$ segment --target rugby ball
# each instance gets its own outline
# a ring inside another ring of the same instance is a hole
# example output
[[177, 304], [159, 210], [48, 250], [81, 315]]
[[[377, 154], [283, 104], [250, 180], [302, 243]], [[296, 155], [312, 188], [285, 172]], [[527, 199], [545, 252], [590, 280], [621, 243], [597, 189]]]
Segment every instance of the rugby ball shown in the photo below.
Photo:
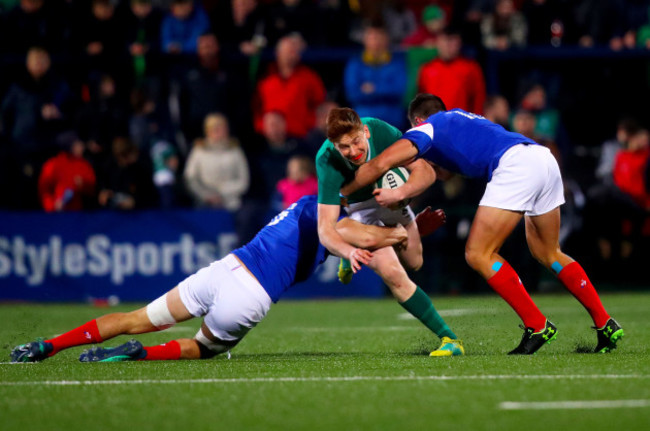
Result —
[[[402, 167], [396, 167], [398, 168], [393, 168], [386, 172], [383, 176], [379, 178], [375, 184], [377, 188], [391, 189], [395, 189], [404, 185], [407, 181], [409, 177], [409, 171]], [[397, 204], [398, 208], [402, 208], [406, 206], [410, 203], [410, 199], [404, 199]]]

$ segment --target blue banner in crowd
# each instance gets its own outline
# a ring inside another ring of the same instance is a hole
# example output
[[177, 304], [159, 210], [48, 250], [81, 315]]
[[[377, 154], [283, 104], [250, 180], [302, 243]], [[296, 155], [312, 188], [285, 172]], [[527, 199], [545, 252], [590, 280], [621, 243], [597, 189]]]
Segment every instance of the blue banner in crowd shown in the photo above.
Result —
[[[224, 256], [236, 247], [237, 239], [230, 214], [224, 211], [210, 210], [175, 210], [171, 211], [43, 213], [22, 213], [0, 212], [0, 300], [81, 301], [96, 298], [118, 298], [123, 301], [148, 301], [156, 298], [199, 269]], [[289, 291], [287, 297], [383, 296], [383, 286], [380, 279], [368, 269], [358, 274], [350, 285], [341, 285], [336, 278], [336, 259], [330, 258], [314, 275], [311, 279]]]

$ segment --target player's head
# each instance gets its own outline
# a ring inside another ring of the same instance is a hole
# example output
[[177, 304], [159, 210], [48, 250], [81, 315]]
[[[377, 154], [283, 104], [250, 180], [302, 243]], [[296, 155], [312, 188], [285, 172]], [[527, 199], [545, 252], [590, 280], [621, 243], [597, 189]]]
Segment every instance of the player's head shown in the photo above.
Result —
[[445, 105], [441, 98], [432, 94], [420, 93], [410, 102], [408, 112], [408, 119], [412, 126], [419, 124], [426, 120], [430, 116], [438, 112], [445, 111], [447, 110]]
[[330, 110], [327, 120], [327, 126], [326, 135], [343, 157], [353, 164], [360, 165], [366, 162], [368, 153], [370, 133], [368, 127], [362, 123], [360, 118], [354, 110], [349, 108], [334, 108]]

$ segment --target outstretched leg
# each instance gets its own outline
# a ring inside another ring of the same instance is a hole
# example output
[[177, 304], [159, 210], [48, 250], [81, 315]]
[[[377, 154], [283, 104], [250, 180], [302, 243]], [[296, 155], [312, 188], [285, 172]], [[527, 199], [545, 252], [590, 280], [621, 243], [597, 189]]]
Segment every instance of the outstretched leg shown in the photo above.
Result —
[[12, 362], [36, 362], [52, 356], [65, 349], [76, 346], [99, 343], [119, 335], [128, 334], [139, 334], [161, 330], [180, 322], [193, 317], [187, 310], [180, 299], [177, 286], [176, 287], [147, 306], [131, 312], [111, 313], [92, 320], [59, 336], [41, 341], [37, 341], [18, 346], [11, 353]]

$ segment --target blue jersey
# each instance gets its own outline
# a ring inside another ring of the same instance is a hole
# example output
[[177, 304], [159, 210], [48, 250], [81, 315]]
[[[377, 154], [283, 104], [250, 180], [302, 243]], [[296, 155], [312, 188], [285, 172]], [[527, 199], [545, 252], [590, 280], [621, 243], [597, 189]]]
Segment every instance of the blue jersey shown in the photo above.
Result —
[[439, 112], [431, 116], [423, 123], [407, 131], [402, 137], [414, 143], [417, 147], [419, 152], [418, 157], [430, 161], [447, 170], [472, 178], [481, 178], [490, 182], [494, 170], [497, 166], [502, 155], [511, 147], [518, 144], [538, 144], [532, 140], [518, 133], [511, 132], [481, 116], [458, 109], [447, 111]]
[[296, 283], [306, 280], [327, 257], [327, 250], [320, 244], [317, 229], [317, 196], [311, 195], [302, 198], [276, 216], [247, 244], [233, 252], [257, 279], [269, 295], [273, 302], [277, 302], [283, 292]]

